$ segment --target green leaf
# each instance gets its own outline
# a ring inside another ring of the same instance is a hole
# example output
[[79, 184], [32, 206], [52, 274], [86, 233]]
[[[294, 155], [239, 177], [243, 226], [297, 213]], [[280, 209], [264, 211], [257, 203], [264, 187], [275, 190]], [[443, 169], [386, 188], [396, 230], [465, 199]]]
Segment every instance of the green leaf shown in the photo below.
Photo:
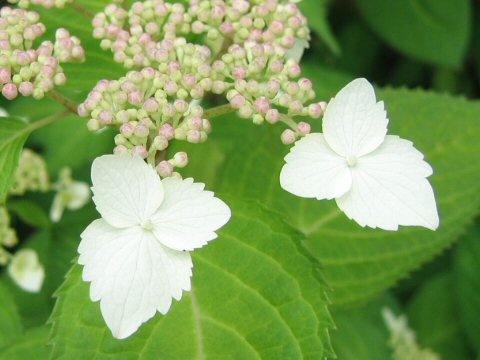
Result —
[[0, 178], [0, 204], [4, 204], [7, 193], [11, 185], [19, 159], [21, 151], [28, 135], [28, 130], [27, 123], [17, 118], [10, 117], [8, 118], [0, 118], [0, 173], [2, 174]]
[[471, 341], [475, 346], [478, 352], [480, 352], [480, 300], [479, 296], [480, 292], [480, 225], [477, 224], [471, 228], [467, 235], [461, 239], [455, 253], [455, 282], [460, 314], [468, 336]]
[[425, 347], [430, 348], [440, 355], [442, 359], [468, 359], [472, 358], [469, 353], [463, 330], [461, 324], [458, 320], [459, 317], [457, 305], [454, 293], [454, 279], [452, 275], [448, 273], [444, 273], [435, 277], [425, 284], [423, 288], [417, 293], [408, 305], [407, 312], [410, 327], [416, 332], [418, 341], [422, 348]]
[[9, 289], [0, 283], [0, 348], [6, 345], [16, 337], [22, 333], [23, 328], [20, 316], [16, 305], [14, 299], [9, 291]]
[[[256, 129], [240, 140], [218, 176], [223, 182], [220, 187], [223, 192], [233, 191], [237, 194], [257, 199], [272, 209], [283, 214], [287, 221], [307, 235], [306, 245], [323, 266], [327, 282], [334, 290], [331, 296], [335, 304], [341, 305], [363, 301], [372, 297], [392, 285], [425, 262], [441, 252], [455, 241], [478, 212], [480, 201], [480, 165], [476, 155], [480, 153], [480, 103], [463, 99], [420, 91], [398, 90], [389, 89], [381, 92], [379, 98], [385, 101], [390, 120], [390, 133], [412, 140], [418, 149], [424, 153], [428, 162], [433, 166], [434, 174], [431, 179], [438, 203], [441, 221], [440, 227], [435, 233], [424, 228], [404, 227], [398, 232], [364, 229], [348, 219], [338, 208], [334, 201], [319, 201], [312, 199], [301, 199], [282, 190], [279, 185], [279, 172], [284, 163], [283, 157], [289, 150], [279, 142], [279, 126], [274, 129], [264, 126]], [[319, 121], [314, 127], [319, 128]]]
[[432, 0], [356, 0], [357, 5], [365, 20], [377, 34], [392, 47], [408, 56], [431, 64], [459, 68], [466, 54], [470, 34], [471, 20], [471, 2], [467, 0], [448, 0], [444, 1]]
[[327, 2], [324, 0], [304, 0], [299, 3], [300, 9], [305, 16], [307, 16], [309, 25], [320, 37], [324, 41], [327, 46], [335, 55], [339, 55], [341, 51], [337, 42], [328, 23], [327, 14]]
[[251, 202], [239, 202], [229, 197], [228, 202], [233, 211], [232, 221], [220, 232], [219, 238], [206, 247], [193, 252], [194, 268], [192, 291], [184, 294], [181, 302], [175, 302], [167, 316], [157, 315], [130, 338], [122, 341], [113, 339], [101, 316], [98, 303], [92, 303], [88, 297], [89, 285], [81, 280], [81, 266], [74, 266], [58, 293], [58, 299], [52, 318], [53, 359], [91, 358], [102, 359], [117, 359], [120, 353], [130, 358], [149, 359], [191, 359], [218, 358], [253, 359], [304, 358], [318, 359], [331, 354], [327, 330], [331, 325], [321, 280], [310, 259], [304, 255], [299, 239], [299, 234], [282, 222], [273, 214]]
[[382, 309], [385, 307], [392, 309], [397, 307], [395, 301], [389, 297], [385, 296], [375, 300], [360, 308], [347, 310], [335, 311], [332, 314], [336, 326], [336, 330], [331, 332], [332, 342], [333, 348], [339, 359], [346, 360], [383, 360], [391, 358], [391, 350], [388, 345], [390, 335], [388, 330], [385, 325], [382, 315]]
[[28, 359], [43, 360], [48, 360], [50, 349], [47, 345], [49, 333], [49, 327], [45, 326], [40, 326], [29, 330], [19, 337], [7, 347], [0, 349], [0, 360], [24, 360]]
[[36, 227], [48, 227], [51, 225], [51, 221], [45, 211], [38, 205], [32, 201], [23, 199], [19, 200], [15, 199], [9, 201], [7, 206], [9, 211], [14, 214], [18, 216], [23, 222], [29, 225]]
[[[100, 41], [92, 37], [93, 28], [91, 23], [92, 19], [76, 11], [73, 6], [67, 6], [63, 9], [46, 9], [39, 6], [33, 7], [40, 15], [40, 21], [47, 27], [47, 32], [43, 38], [54, 42], [56, 29], [65, 27], [70, 31], [71, 35], [77, 36], [81, 41], [86, 53], [86, 62], [79, 64], [62, 64], [68, 80], [66, 85], [58, 89], [59, 91], [70, 90], [86, 92], [92, 90], [96, 83], [102, 79], [115, 79], [123, 76], [126, 72], [124, 68], [119, 64], [113, 61], [113, 56], [110, 52], [104, 51], [100, 48]], [[107, 0], [79, 0], [74, 3], [86, 9], [91, 13], [95, 13], [103, 10], [111, 1]]]

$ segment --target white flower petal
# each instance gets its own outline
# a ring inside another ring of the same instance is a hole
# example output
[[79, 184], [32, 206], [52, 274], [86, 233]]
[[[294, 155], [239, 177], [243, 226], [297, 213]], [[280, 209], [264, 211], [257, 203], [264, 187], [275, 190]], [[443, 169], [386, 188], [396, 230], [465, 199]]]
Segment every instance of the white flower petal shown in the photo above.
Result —
[[120, 228], [143, 223], [157, 210], [163, 199], [163, 187], [160, 179], [156, 171], [139, 157], [128, 154], [120, 155], [105, 155], [95, 159], [92, 166], [93, 198], [97, 209], [105, 220], [111, 225]]
[[194, 183], [192, 178], [183, 180], [175, 177], [171, 177], [163, 180], [165, 195], [164, 201], [158, 211], [153, 215], [151, 220], [154, 227], [153, 231], [156, 237], [165, 245], [176, 250], [190, 250], [201, 247], [211, 240], [217, 237], [215, 231], [227, 223], [231, 216], [231, 212], [228, 206], [222, 201], [214, 196], [213, 192], [204, 190], [204, 184], [200, 183]]
[[89, 187], [85, 182], [74, 181], [69, 188], [69, 197], [68, 201], [66, 205], [68, 209], [73, 210], [77, 210], [84, 206], [90, 200], [91, 192]]
[[44, 280], [45, 274], [44, 268], [39, 261], [37, 253], [31, 249], [21, 249], [14, 255], [8, 267], [9, 276], [25, 291], [36, 293], [40, 291]]
[[438, 226], [439, 220], [433, 190], [426, 177], [432, 174], [432, 169], [423, 159], [423, 155], [415, 149], [410, 141], [404, 140], [396, 136], [387, 136], [383, 144], [375, 151], [359, 159], [356, 167], [352, 168], [353, 183], [350, 192], [337, 199], [337, 204], [346, 214], [350, 218], [356, 221], [362, 226], [376, 227], [388, 230], [397, 230], [399, 225], [422, 226], [435, 230]]
[[65, 207], [65, 203], [62, 194], [58, 193], [54, 197], [50, 211], [50, 219], [54, 222], [59, 222], [63, 214]]
[[329, 103], [326, 110], [323, 121], [323, 130], [325, 138], [330, 147], [340, 155], [347, 157], [355, 156], [358, 157], [366, 154], [376, 149], [383, 141], [386, 134], [388, 121], [383, 102], [377, 103], [373, 87], [366, 79], [361, 78], [352, 81], [343, 88]]
[[91, 223], [81, 235], [82, 239], [79, 249], [80, 256], [78, 262], [84, 266], [83, 275], [83, 281], [91, 281], [90, 296], [93, 302], [100, 300], [101, 312], [114, 337], [121, 339], [129, 336], [135, 332], [141, 324], [153, 317], [157, 311], [164, 314], [168, 312], [173, 298], [179, 300], [182, 295], [182, 290], [190, 290], [191, 285], [190, 280], [192, 273], [192, 261], [189, 253], [172, 250], [164, 246], [156, 239], [152, 233], [137, 226], [125, 229], [118, 229], [111, 226], [101, 218]]
[[293, 194], [301, 197], [323, 199], [332, 199], [343, 195], [350, 189], [352, 180], [351, 173], [345, 159], [337, 154], [328, 146], [323, 135], [318, 133], [312, 133], [297, 141], [289, 154], [285, 157], [286, 163], [281, 170], [280, 179], [281, 187]]

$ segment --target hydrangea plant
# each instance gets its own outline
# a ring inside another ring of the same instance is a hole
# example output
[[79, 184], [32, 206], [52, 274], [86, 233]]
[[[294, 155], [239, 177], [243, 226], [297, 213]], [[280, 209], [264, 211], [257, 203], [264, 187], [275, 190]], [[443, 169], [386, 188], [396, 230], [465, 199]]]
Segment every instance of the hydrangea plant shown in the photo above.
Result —
[[[427, 341], [434, 329], [419, 326], [429, 308], [428, 285], [411, 285], [423, 306], [417, 313], [402, 303], [403, 282], [393, 295], [385, 291], [456, 241], [477, 215], [480, 202], [478, 179], [480, 168], [473, 155], [479, 153], [480, 107], [475, 102], [418, 90], [382, 88], [370, 72], [328, 68], [329, 51], [347, 64], [352, 54], [340, 55], [325, 15], [327, 4], [310, 0], [153, 0], [137, 1], [115, 0], [11, 0], [0, 11], [0, 85], [5, 111], [0, 119], [0, 267], [0, 321], [4, 316], [5, 330], [0, 324], [0, 351], [12, 359], [25, 358], [27, 351], [43, 358], [207, 359], [323, 359], [441, 359], [445, 349]], [[439, 289], [450, 299], [453, 275], [473, 283], [460, 282], [457, 295], [463, 299], [476, 283], [475, 262], [464, 266], [466, 255], [458, 255], [457, 264]], [[460, 310], [471, 344], [464, 346], [467, 354], [478, 344], [478, 324], [467, 320], [479, 312], [475, 298]], [[378, 21], [366, 1], [355, 0], [368, 25], [377, 30]], [[352, 38], [366, 29], [353, 27]]]

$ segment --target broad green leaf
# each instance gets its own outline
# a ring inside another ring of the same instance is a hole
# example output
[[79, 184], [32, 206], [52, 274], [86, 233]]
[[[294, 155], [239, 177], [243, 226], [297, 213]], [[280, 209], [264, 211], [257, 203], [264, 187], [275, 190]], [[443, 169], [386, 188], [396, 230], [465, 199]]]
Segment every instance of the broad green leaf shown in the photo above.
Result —
[[[389, 89], [379, 92], [379, 98], [385, 101], [390, 120], [390, 133], [413, 141], [417, 148], [425, 154], [427, 161], [432, 164], [434, 171], [431, 181], [436, 194], [441, 220], [440, 228], [434, 232], [422, 228], [404, 227], [398, 232], [364, 229], [348, 219], [338, 208], [334, 201], [319, 201], [312, 199], [301, 199], [282, 190], [279, 185], [279, 174], [284, 162], [283, 157], [289, 150], [279, 142], [279, 128], [259, 127], [240, 140], [218, 176], [223, 182], [220, 187], [221, 191], [234, 191], [238, 194], [258, 199], [272, 209], [283, 214], [287, 221], [307, 235], [306, 244], [310, 251], [322, 264], [327, 283], [334, 289], [331, 295], [334, 303], [339, 305], [363, 301], [394, 285], [397, 281], [452, 244], [464, 230], [478, 212], [480, 203], [480, 164], [477, 158], [480, 151], [480, 103], [463, 99], [420, 91], [398, 90]], [[320, 123], [315, 121], [317, 130]]]
[[433, 0], [355, 0], [357, 5], [365, 20], [377, 34], [392, 47], [408, 56], [433, 64], [459, 68], [465, 56], [470, 35], [471, 2], [467, 0], [447, 0], [443, 1]]
[[49, 327], [45, 326], [41, 326], [27, 330], [24, 334], [16, 338], [12, 343], [5, 347], [0, 349], [0, 360], [25, 360], [29, 359], [42, 360], [48, 360], [50, 349], [47, 344], [49, 333]]
[[471, 341], [475, 346], [478, 352], [480, 352], [480, 296], [479, 298], [480, 290], [480, 225], [477, 224], [471, 228], [467, 235], [461, 238], [455, 253], [455, 283], [460, 315], [468, 335]]
[[316, 32], [325, 43], [332, 53], [336, 55], [340, 55], [340, 49], [338, 44], [328, 23], [327, 14], [327, 1], [323, 0], [304, 0], [299, 3], [300, 9], [304, 15], [308, 17], [308, 23], [312, 30]]
[[332, 314], [336, 328], [331, 333], [333, 349], [340, 360], [381, 360], [390, 359], [391, 354], [391, 350], [388, 345], [390, 335], [382, 316], [382, 308], [395, 309], [397, 306], [394, 300], [386, 295], [381, 298], [373, 301], [364, 306], [354, 309], [335, 311]]
[[10, 117], [8, 118], [0, 118], [0, 173], [2, 174], [0, 178], [0, 204], [4, 203], [8, 191], [11, 185], [15, 170], [18, 164], [21, 151], [29, 133], [27, 123], [19, 119]]
[[230, 197], [227, 201], [233, 212], [232, 220], [220, 233], [220, 237], [206, 247], [194, 252], [194, 271], [192, 291], [184, 294], [182, 300], [174, 303], [169, 313], [165, 317], [158, 314], [129, 339], [120, 341], [113, 339], [101, 316], [98, 303], [92, 303], [88, 297], [89, 285], [81, 280], [81, 267], [77, 265], [73, 267], [65, 282], [57, 293], [58, 300], [51, 319], [53, 323], [53, 359], [118, 359], [121, 353], [125, 358], [146, 359], [199, 359], [212, 358], [253, 359], [304, 358], [318, 359], [331, 355], [327, 331], [332, 322], [326, 308], [323, 285], [315, 268], [301, 246], [299, 234], [282, 222], [273, 214], [253, 203], [236, 201]]
[[23, 328], [20, 316], [14, 299], [12, 295], [7, 287], [0, 283], [0, 348], [6, 345], [17, 336], [22, 333]]
[[11, 213], [16, 215], [25, 223], [32, 226], [37, 227], [48, 227], [52, 224], [47, 214], [44, 209], [43, 209], [33, 201], [22, 199], [15, 199], [9, 201], [7, 205], [8, 209]]
[[440, 355], [442, 359], [468, 359], [472, 358], [469, 353], [462, 324], [459, 318], [458, 309], [454, 292], [455, 288], [453, 275], [449, 273], [445, 273], [436, 276], [426, 283], [423, 287], [413, 298], [408, 305], [407, 312], [410, 327], [416, 332], [417, 339], [422, 348], [425, 347], [431, 349]]
[[[75, 6], [67, 5], [64, 9], [46, 9], [38, 6], [33, 8], [40, 14], [41, 19], [40, 21], [45, 24], [47, 31], [44, 38], [54, 42], [55, 38], [55, 31], [59, 28], [66, 28], [70, 31], [71, 35], [77, 36], [81, 40], [86, 53], [86, 62], [79, 64], [62, 64], [68, 80], [66, 85], [58, 89], [59, 91], [70, 90], [86, 92], [91, 91], [98, 80], [105, 79], [115, 79], [123, 76], [126, 72], [121, 65], [113, 61], [113, 55], [109, 52], [102, 50], [99, 45], [99, 40], [93, 38], [92, 34], [93, 30], [91, 23], [92, 19], [75, 10]], [[106, 0], [81, 0], [74, 2], [76, 6], [80, 6], [93, 14], [102, 10], [112, 1]]]

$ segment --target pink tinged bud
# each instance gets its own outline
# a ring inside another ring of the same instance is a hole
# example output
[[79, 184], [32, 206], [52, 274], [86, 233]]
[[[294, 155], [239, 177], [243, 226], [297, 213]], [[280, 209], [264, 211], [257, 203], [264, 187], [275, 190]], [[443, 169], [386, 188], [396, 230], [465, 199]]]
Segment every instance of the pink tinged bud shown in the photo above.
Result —
[[251, 106], [248, 104], [246, 104], [239, 109], [239, 113], [240, 117], [245, 118], [251, 118], [253, 114], [253, 110]]
[[295, 63], [293, 64], [291, 64], [288, 68], [288, 74], [292, 77], [297, 77], [301, 75], [301, 69], [299, 65]]
[[100, 125], [98, 121], [98, 120], [92, 118], [87, 122], [87, 126], [88, 130], [93, 131], [98, 131], [100, 129]]
[[258, 41], [262, 40], [263, 36], [263, 35], [262, 31], [258, 29], [255, 29], [250, 32], [249, 40]]
[[77, 111], [79, 116], [82, 117], [87, 117], [89, 115], [89, 111], [88, 111], [83, 103], [79, 105]]
[[280, 118], [280, 114], [278, 110], [276, 109], [271, 109], [269, 110], [268, 110], [265, 116], [265, 120], [271, 124], [274, 124], [278, 122]]
[[8, 40], [1, 40], [0, 43], [0, 50], [9, 50], [10, 48], [10, 44]]
[[309, 124], [305, 122], [299, 122], [297, 126], [297, 130], [299, 134], [304, 136], [310, 133], [311, 132], [311, 128], [310, 124]]
[[233, 24], [229, 22], [225, 22], [221, 24], [220, 29], [221, 32], [226, 35], [229, 34], [233, 33], [234, 29]]
[[195, 85], [197, 81], [195, 76], [193, 75], [185, 75], [183, 78], [183, 84], [187, 89], [191, 89]]
[[120, 128], [120, 133], [127, 138], [131, 137], [133, 135], [135, 128], [135, 127], [133, 124], [129, 123], [124, 123]]
[[9, 82], [10, 82], [11, 78], [11, 73], [9, 69], [8, 68], [0, 67], [0, 84], [5, 84]]
[[258, 112], [264, 114], [268, 113], [267, 112], [270, 108], [270, 104], [269, 100], [264, 98], [260, 98], [255, 101], [255, 107]]
[[176, 110], [173, 104], [169, 103], [168, 103], [164, 105], [162, 109], [162, 114], [167, 117], [174, 117], [176, 114]]
[[146, 138], [149, 134], [149, 128], [146, 126], [141, 124], [135, 127], [134, 134], [138, 137], [142, 138]]
[[186, 138], [188, 142], [196, 144], [201, 142], [202, 139], [201, 132], [197, 130], [189, 130], [187, 133], [187, 138]]
[[205, 90], [204, 92], [204, 90], [201, 86], [197, 85], [190, 91], [190, 94], [193, 99], [199, 99], [203, 98]]
[[172, 140], [174, 138], [175, 134], [175, 130], [172, 125], [168, 124], [163, 124], [160, 128], [158, 132], [158, 133], [166, 139], [168, 140]]
[[315, 104], [310, 104], [308, 107], [308, 113], [310, 117], [315, 118], [319, 118], [323, 113], [324, 112], [320, 103], [313, 103]]
[[283, 33], [284, 31], [284, 25], [282, 21], [280, 20], [274, 20], [270, 26], [270, 30], [275, 34], [279, 35]]
[[246, 67], [242, 66], [238, 66], [234, 68], [232, 73], [236, 80], [237, 79], [245, 79], [248, 74], [248, 71]]
[[202, 118], [201, 118], [197, 116], [196, 117], [192, 117], [188, 119], [188, 127], [192, 130], [202, 130], [202, 127], [203, 123]]
[[245, 97], [241, 95], [237, 94], [239, 95], [235, 95], [230, 101], [231, 106], [236, 109], [240, 109], [241, 107], [245, 105], [246, 101]]
[[186, 152], [179, 152], [175, 154], [171, 162], [172, 162], [175, 167], [181, 168], [185, 167], [188, 163], [188, 156]]
[[123, 145], [118, 145], [114, 148], [113, 153], [116, 154], [124, 154], [128, 152], [128, 149]]
[[129, 103], [136, 106], [140, 106], [142, 104], [143, 98], [143, 97], [140, 91], [134, 91], [128, 94], [128, 99]]
[[297, 29], [301, 27], [303, 22], [301, 17], [297, 16], [293, 16], [288, 19], [288, 26], [294, 29]]
[[161, 135], [154, 137], [154, 139], [152, 145], [154, 149], [161, 151], [165, 150], [168, 146], [169, 142], [168, 144], [168, 139]]
[[7, 84], [3, 87], [2, 91], [3, 97], [4, 95], [6, 99], [11, 100], [15, 99], [18, 95], [18, 91], [16, 86], [14, 84], [10, 83], [8, 84]]
[[181, 113], [185, 113], [188, 109], [188, 108], [189, 105], [187, 101], [179, 99], [178, 99], [174, 101], [174, 106], [177, 112]]
[[271, 62], [270, 63], [269, 68], [272, 72], [277, 73], [278, 73], [282, 72], [284, 68], [284, 64], [279, 60], [275, 60]]
[[175, 81], [170, 80], [170, 81], [167, 82], [164, 87], [164, 91], [170, 96], [175, 94], [178, 90], [178, 86]]
[[293, 3], [289, 3], [285, 5], [285, 9], [288, 14], [291, 15], [297, 15], [298, 11], [298, 7]]
[[288, 106], [289, 110], [290, 113], [294, 114], [298, 114], [302, 113], [303, 108], [303, 104], [300, 101], [296, 100], [291, 102], [290, 102]]
[[165, 161], [161, 161], [157, 166], [156, 169], [158, 173], [161, 177], [168, 177], [172, 176], [173, 171], [174, 167], [170, 162], [163, 160]]
[[102, 125], [108, 125], [112, 123], [113, 119], [113, 115], [112, 111], [108, 110], [103, 110], [99, 113], [98, 118], [99, 120]]
[[304, 78], [303, 78], [298, 81], [299, 88], [303, 91], [308, 91], [312, 89], [312, 84], [311, 80]]
[[59, 73], [55, 75], [54, 80], [55, 85], [60, 86], [65, 85], [67, 81], [67, 79], [64, 73]]
[[159, 109], [159, 105], [158, 101], [154, 98], [150, 98], [144, 103], [143, 107], [146, 111], [151, 113], [155, 112]]
[[281, 135], [281, 139], [282, 143], [286, 145], [293, 144], [296, 140], [296, 135], [291, 129], [287, 129], [283, 131]]
[[33, 94], [34, 88], [32, 83], [30, 82], [21, 82], [18, 89], [20, 93], [24, 96], [29, 96]]
[[138, 145], [132, 148], [132, 153], [139, 156], [144, 159], [147, 158], [148, 154], [148, 153], [147, 149], [143, 146], [142, 145]]

